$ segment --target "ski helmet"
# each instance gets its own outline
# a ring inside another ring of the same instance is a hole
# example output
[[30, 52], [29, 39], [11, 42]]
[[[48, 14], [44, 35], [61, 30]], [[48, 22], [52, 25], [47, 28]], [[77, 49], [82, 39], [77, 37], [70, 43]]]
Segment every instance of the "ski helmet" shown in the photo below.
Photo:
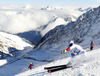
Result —
[[71, 43], [72, 46], [74, 43], [75, 42], [71, 40], [69, 41], [68, 42], [68, 47]]

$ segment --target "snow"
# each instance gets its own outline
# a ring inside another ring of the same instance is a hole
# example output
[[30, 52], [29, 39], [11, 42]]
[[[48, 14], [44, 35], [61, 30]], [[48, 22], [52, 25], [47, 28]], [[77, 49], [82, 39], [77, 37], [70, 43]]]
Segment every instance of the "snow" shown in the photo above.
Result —
[[[21, 50], [19, 51], [14, 50], [13, 54], [12, 55], [14, 56], [8, 56], [4, 59], [0, 59], [0, 76], [41, 76], [98, 76], [100, 75], [99, 70], [100, 72], [100, 44], [96, 45], [95, 49], [91, 51], [89, 51], [89, 47], [86, 46], [88, 45], [87, 41], [91, 41], [92, 39], [89, 37], [84, 37], [84, 39], [86, 39], [81, 45], [86, 48], [86, 51], [88, 51], [85, 58], [84, 57], [84, 62], [80, 62], [80, 55], [76, 57], [75, 62], [78, 62], [77, 65], [71, 68], [59, 71], [52, 73], [48, 73], [45, 69], [44, 71], [44, 67], [51, 66], [66, 64], [71, 60], [70, 53], [72, 52], [68, 52], [64, 54], [60, 54], [61, 50], [67, 48], [64, 46], [54, 45], [55, 46], [53, 49], [50, 43], [48, 49], [33, 49], [34, 45], [32, 45], [26, 40], [18, 36], [10, 34], [11, 33], [13, 33], [14, 34], [28, 31], [33, 30], [37, 31], [38, 29], [41, 33], [43, 37], [48, 31], [49, 31], [59, 25], [67, 25], [68, 22], [73, 21], [75, 21], [78, 17], [78, 16], [82, 14], [84, 12], [82, 12], [85, 8], [80, 11], [76, 9], [76, 7], [59, 6], [51, 6], [40, 8], [36, 8], [29, 4], [25, 5], [27, 6], [17, 6], [13, 5], [5, 6], [0, 6], [0, 18], [1, 16], [0, 23], [0, 30], [6, 32], [0, 32], [0, 45], [1, 43], [4, 47], [3, 49], [7, 51], [3, 51], [3, 53], [9, 54], [9, 50], [7, 50], [10, 46], [11, 47]], [[34, 65], [34, 68], [31, 70], [28, 68], [30, 60], [31, 61], [32, 61]], [[98, 33], [98, 31], [94, 31], [93, 34]], [[95, 42], [95, 43], [99, 41], [98, 38]], [[64, 45], [67, 43], [65, 42], [59, 45], [65, 44]], [[47, 62], [51, 60], [53, 61], [51, 62]], [[96, 28], [97, 27], [93, 27], [92, 29]], [[1, 49], [0, 51], [2, 51], [1, 47], [0, 49]], [[10, 33], [5, 33], [8, 32]], [[0, 56], [1, 58], [1, 54]], [[86, 10], [85, 11], [86, 13]], [[71, 17], [71, 20], [70, 19]], [[99, 28], [98, 29], [99, 31]], [[52, 49], [49, 49], [50, 48]], [[56, 49], [57, 48], [59, 49]]]
[[[36, 36], [32, 36], [34, 37], [34, 41], [32, 42], [38, 42], [41, 38], [42, 37], [49, 31], [52, 29], [54, 29], [56, 26], [63, 25], [61, 24], [65, 25], [71, 21], [76, 21], [77, 18], [86, 11], [80, 11], [76, 9], [81, 8], [88, 8], [89, 6], [86, 7], [82, 6], [83, 7], [72, 5], [60, 6], [58, 6], [54, 5], [56, 6], [51, 5], [47, 6], [47, 5], [36, 6], [31, 4], [27, 4], [25, 5], [0, 5], [0, 18], [1, 16], [0, 23], [0, 30], [6, 32], [14, 34], [16, 34], [32, 31], [39, 32], [39, 39], [35, 40], [37, 38]], [[91, 6], [91, 8], [93, 7], [95, 6]], [[19, 35], [22, 37], [24, 36]], [[33, 39], [29, 40], [32, 41], [32, 40]]]
[[[24, 35], [26, 35], [26, 33], [25, 32], [31, 32], [29, 31], [39, 32], [38, 37], [37, 39], [37, 35], [32, 36], [31, 34], [33, 34], [35, 33], [30, 33], [29, 36], [30, 36], [31, 35], [31, 36], [29, 40], [34, 42], [39, 42], [39, 41], [46, 33], [52, 29], [53, 29], [57, 26], [62, 25], [66, 25], [70, 22], [72, 21], [76, 21], [76, 20], [79, 16], [89, 10], [85, 10], [89, 8], [91, 9], [97, 6], [87, 6], [83, 5], [85, 6], [79, 5], [80, 6], [72, 5], [64, 5], [60, 6], [54, 5], [41, 5], [37, 6], [39, 5], [25, 4], [27, 5], [0, 5], [0, 18], [1, 16], [0, 23], [0, 30], [6, 32], [14, 34], [18, 34], [19, 35], [19, 33], [22, 33], [22, 34], [20, 34], [20, 36], [25, 38], [27, 39], [23, 34], [24, 33], [25, 33]], [[83, 10], [82, 11], [78, 10], [79, 8]]]
[[[50, 30], [54, 29], [56, 26], [63, 25], [67, 24], [69, 22], [67, 22], [62, 18], [57, 18], [54, 22], [50, 23], [46, 28], [47, 29], [45, 29], [40, 33], [42, 33], [42, 37], [43, 36]], [[52, 25], [53, 25], [53, 26], [52, 27]]]
[[[15, 35], [9, 34], [2, 32], [0, 32], [0, 42], [1, 48], [0, 46], [1, 51], [0, 49], [1, 53], [3, 50], [3, 53], [9, 54], [8, 46], [9, 47], [13, 47], [19, 50], [22, 50], [26, 47], [32, 47], [31, 43], [30, 45], [29, 42], [25, 42], [25, 40]], [[24, 40], [24, 41], [23, 42], [23, 40]]]
[[[100, 74], [99, 72], [100, 68], [100, 49], [97, 49], [87, 52], [87, 54], [85, 58], [86, 60], [82, 63], [79, 64], [80, 60], [77, 64], [79, 65], [77, 65], [72, 68], [66, 69], [52, 73], [48, 73], [45, 69], [44, 71], [44, 67], [54, 66], [59, 65], [66, 64], [72, 59], [69, 57], [64, 56], [68, 54], [67, 53], [64, 55], [59, 56], [63, 58], [61, 60], [58, 56], [57, 58], [59, 59], [55, 59], [55, 61], [49, 63], [47, 62], [34, 61], [26, 59], [22, 59], [17, 61], [10, 64], [8, 64], [4, 66], [0, 69], [0, 75], [5, 76], [7, 76], [9, 74], [11, 76], [67, 76], [65, 75], [70, 76], [81, 76], [79, 75], [86, 76], [99, 76]], [[28, 69], [29, 63], [31, 61], [33, 62], [35, 66], [32, 70]], [[40, 51], [37, 51], [38, 55], [39, 54], [38, 52]], [[79, 58], [79, 57], [80, 56], [76, 57]], [[4, 72], [5, 70], [6, 72], [6, 73]], [[40, 56], [39, 58], [41, 59]]]
[[5, 65], [7, 62], [7, 60], [5, 59], [1, 60], [0, 61], [0, 66]]
[[[39, 30], [41, 33], [43, 35], [48, 32], [50, 30], [47, 26], [46, 30], [49, 30], [44, 32], [40, 31], [44, 29], [41, 29], [46, 25], [52, 25], [52, 28], [61, 24], [66, 24], [67, 21], [68, 24], [67, 20], [66, 23], [65, 21], [67, 17], [71, 19], [71, 21], [75, 21], [79, 16], [85, 12], [87, 11], [82, 11], [82, 12], [76, 9], [81, 8], [85, 7], [84, 8], [90, 7], [88, 5], [87, 7], [81, 6], [83, 7], [73, 5], [59, 6], [52, 6], [54, 5], [48, 6], [36, 6], [31, 4], [27, 4], [25, 5], [0, 5], [0, 18], [1, 16], [0, 23], [0, 30], [11, 33], [16, 34], [16, 33], [20, 33], [32, 30], [37, 31], [35, 30]], [[55, 20], [57, 17], [58, 19], [61, 18], [63, 19], [63, 21], [59, 21], [60, 24], [55, 23]], [[93, 6], [91, 6], [91, 7], [95, 7]], [[54, 27], [53, 25], [54, 23]], [[17, 26], [17, 30], [16, 28]]]
[[68, 62], [71, 58], [69, 57], [70, 58], [66, 58], [54, 61], [48, 64], [43, 65], [35, 68], [31, 70], [26, 71], [16, 75], [14, 76], [81, 76], [79, 75], [84, 76], [99, 76], [100, 74], [99, 72], [100, 68], [100, 59], [99, 61], [100, 57], [100, 49], [98, 49], [91, 51], [87, 52], [86, 61], [85, 61], [82, 63], [81, 64], [77, 63], [78, 65], [72, 68], [67, 69], [59, 71], [52, 73], [47, 73], [46, 69], [45, 71], [44, 68], [45, 67], [58, 65], [67, 64]]

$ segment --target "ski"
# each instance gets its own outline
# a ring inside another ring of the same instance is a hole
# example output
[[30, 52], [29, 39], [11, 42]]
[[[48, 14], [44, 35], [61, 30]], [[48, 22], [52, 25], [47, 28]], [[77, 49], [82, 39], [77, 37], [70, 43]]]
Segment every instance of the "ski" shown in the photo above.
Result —
[[62, 67], [50, 69], [47, 71], [50, 73], [54, 72], [65, 69], [70, 68], [73, 66], [64, 66]]
[[66, 67], [66, 65], [57, 65], [59, 66], [54, 66], [48, 67], [44, 67], [44, 69], [49, 70], [49, 69], [53, 69], [57, 68]]
[[62, 65], [49, 67], [45, 67], [44, 69], [48, 70], [49, 73], [61, 70], [68, 68], [71, 68], [73, 66], [68, 66], [68, 64], [64, 65]]

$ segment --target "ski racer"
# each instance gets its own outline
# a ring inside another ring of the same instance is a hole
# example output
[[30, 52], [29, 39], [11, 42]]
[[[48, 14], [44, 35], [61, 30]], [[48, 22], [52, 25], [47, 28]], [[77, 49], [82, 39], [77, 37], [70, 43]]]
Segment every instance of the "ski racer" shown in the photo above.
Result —
[[80, 45], [74, 44], [74, 41], [69, 41], [68, 44], [68, 48], [60, 53], [62, 54], [68, 51], [72, 50], [71, 56], [72, 58], [77, 55], [81, 54], [85, 54], [85, 51]]
[[[74, 44], [74, 41], [69, 41], [68, 44], [68, 48], [60, 53], [62, 53], [62, 54], [66, 52], [71, 50], [72, 51], [71, 54], [72, 59], [66, 64], [64, 65], [53, 66], [49, 67], [45, 67], [44, 69], [48, 70], [49, 74], [51, 72], [53, 72], [65, 69], [70, 68], [76, 65], [78, 65], [84, 61], [85, 58], [86, 60], [85, 55], [85, 50], [80, 46], [76, 44]], [[78, 54], [79, 56], [77, 56]], [[81, 54], [82, 55], [80, 55], [80, 54]], [[76, 57], [75, 58], [75, 56], [76, 56]]]

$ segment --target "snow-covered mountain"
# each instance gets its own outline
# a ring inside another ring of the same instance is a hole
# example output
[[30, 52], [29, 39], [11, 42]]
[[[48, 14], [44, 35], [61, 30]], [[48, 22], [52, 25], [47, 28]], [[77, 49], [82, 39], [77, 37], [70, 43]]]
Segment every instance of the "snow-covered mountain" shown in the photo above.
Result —
[[[9, 34], [4, 32], [0, 32], [0, 57], [1, 55], [0, 59], [1, 57], [5, 58], [4, 53], [5, 54], [10, 55], [14, 57], [15, 54], [12, 52], [17, 52], [18, 50], [22, 51], [20, 50], [25, 50], [25, 47], [26, 49], [29, 48], [33, 47], [29, 41], [19, 37], [15, 35]], [[25, 52], [27, 51], [23, 51]], [[2, 54], [3, 52], [4, 54]], [[14, 54], [14, 55], [13, 56], [13, 54]]]
[[[99, 44], [100, 42], [99, 34], [100, 32], [100, 7], [92, 9], [91, 10], [85, 13], [78, 18], [75, 22], [71, 22], [67, 25], [66, 26], [64, 25], [57, 26], [56, 28], [50, 31], [42, 38], [41, 42], [38, 46], [38, 48], [47, 49], [55, 48], [55, 45], [57, 50], [57, 48], [60, 50], [64, 50], [61, 48], [59, 48], [60, 46], [64, 46], [66, 47], [68, 41], [70, 40], [74, 40], [76, 44], [77, 42], [78, 44], [81, 43], [81, 45], [84, 43], [88, 45], [89, 47], [89, 45], [92, 40], [97, 43]], [[57, 45], [59, 46], [57, 47], [56, 45]]]
[[[0, 30], [11, 33], [20, 35], [21, 36], [29, 40], [34, 42], [38, 42], [46, 33], [57, 26], [61, 25], [65, 25], [70, 22], [73, 21], [74, 21], [82, 14], [87, 11], [89, 10], [84, 10], [90, 7], [88, 6], [86, 7], [82, 6], [83, 7], [78, 6], [74, 6], [70, 5], [64, 6], [37, 6], [30, 4], [26, 4], [28, 5], [0, 5]], [[26, 38], [25, 35], [27, 35], [27, 31], [28, 33], [29, 31], [28, 35], [31, 35], [31, 37]], [[38, 36], [37, 34], [36, 32], [38, 32]], [[30, 34], [33, 34], [33, 37], [32, 35]]]
[[75, 10], [82, 11], [80, 12], [86, 11], [86, 12], [92, 9], [93, 8], [89, 7], [87, 8], [83, 9], [85, 8], [79, 8]]

